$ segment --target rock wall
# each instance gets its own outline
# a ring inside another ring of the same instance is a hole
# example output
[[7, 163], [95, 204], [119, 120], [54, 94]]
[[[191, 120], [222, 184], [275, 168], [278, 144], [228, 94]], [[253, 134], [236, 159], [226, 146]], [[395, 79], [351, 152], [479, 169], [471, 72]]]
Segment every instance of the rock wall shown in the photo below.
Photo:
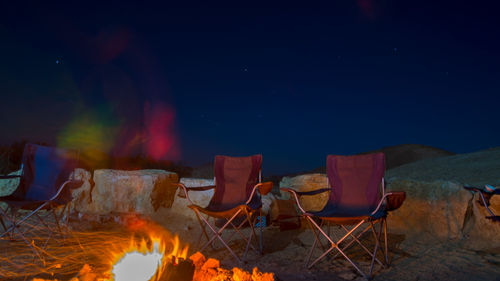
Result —
[[[469, 206], [469, 211], [467, 219], [464, 225], [463, 232], [464, 236], [467, 240], [467, 245], [469, 248], [480, 249], [495, 247], [500, 247], [500, 223], [494, 223], [490, 220], [486, 219], [485, 217], [490, 215], [480, 202], [480, 195], [476, 193]], [[489, 207], [495, 215], [500, 215], [500, 196], [497, 195], [491, 198]]]
[[127, 171], [103, 169], [101, 170], [95, 170], [93, 180], [96, 185], [92, 188], [85, 184], [81, 190], [75, 190], [73, 194], [74, 195], [75, 209], [79, 212], [96, 215], [107, 215], [113, 213], [128, 213], [151, 214], [155, 212], [159, 207], [171, 207], [173, 203], [176, 190], [171, 184], [178, 182], [178, 176], [174, 173], [161, 170], [147, 170]]
[[462, 231], [466, 220], [469, 204], [472, 199], [472, 194], [463, 189], [462, 185], [453, 182], [443, 181], [424, 182], [420, 181], [393, 179], [387, 183], [387, 189], [397, 191], [405, 191], [407, 196], [401, 208], [390, 213], [388, 219], [388, 223], [391, 230], [415, 235], [428, 234], [436, 236], [440, 238], [455, 239], [464, 237]]
[[72, 198], [73, 196], [72, 205], [72, 211], [83, 212], [87, 212], [89, 204], [91, 203], [91, 174], [90, 172], [80, 168], [76, 168], [74, 174], [70, 177], [73, 177], [78, 180], [82, 180], [83, 182], [82, 186], [76, 189], [72, 190]]

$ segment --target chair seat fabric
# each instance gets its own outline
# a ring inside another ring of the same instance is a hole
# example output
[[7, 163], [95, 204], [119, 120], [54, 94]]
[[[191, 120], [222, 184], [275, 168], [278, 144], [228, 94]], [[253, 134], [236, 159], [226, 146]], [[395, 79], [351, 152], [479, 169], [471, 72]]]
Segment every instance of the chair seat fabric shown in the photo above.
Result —
[[6, 196], [0, 197], [0, 201], [5, 203], [16, 208], [27, 210], [33, 210], [39, 207], [39, 206], [47, 201], [41, 200], [43, 201], [37, 200], [38, 201], [21, 199], [20, 198], [10, 195]]
[[372, 211], [349, 209], [344, 209], [333, 206], [326, 205], [321, 211], [312, 212], [308, 212], [309, 215], [319, 217], [323, 219], [330, 219], [332, 220], [336, 218], [345, 218], [349, 220], [353, 220], [355, 218], [360, 218], [361, 221], [364, 218], [378, 219], [387, 215], [387, 211], [385, 210], [385, 206], [381, 206], [381, 207], [375, 214], [371, 215]]
[[[246, 202], [242, 202], [236, 203], [231, 204], [217, 203], [213, 201], [210, 201], [209, 205], [204, 209], [211, 211], [212, 212], [224, 212], [239, 206], [244, 204], [245, 206]], [[259, 195], [255, 194], [250, 202], [247, 206], [251, 209], [256, 210], [262, 207], [262, 202], [258, 196]]]

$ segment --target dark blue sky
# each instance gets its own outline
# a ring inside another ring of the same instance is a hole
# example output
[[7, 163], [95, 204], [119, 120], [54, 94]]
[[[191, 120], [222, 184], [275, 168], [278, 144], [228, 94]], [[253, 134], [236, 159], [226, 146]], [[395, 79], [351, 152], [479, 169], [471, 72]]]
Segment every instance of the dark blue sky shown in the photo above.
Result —
[[188, 3], [184, 6], [165, 4], [125, 4], [118, 0], [105, 4], [86, 1], [84, 5], [35, 3], [7, 4], [0, 10], [0, 78], [2, 143], [23, 139], [89, 146], [119, 154], [141, 149], [154, 155], [194, 165], [210, 162], [215, 154], [242, 155], [260, 153], [264, 154], [264, 168], [271, 173], [291, 172], [311, 169], [324, 164], [327, 154], [351, 154], [403, 143], [420, 143], [460, 153], [498, 146], [500, 138], [498, 105], [500, 101], [500, 15], [496, 1], [478, 1], [463, 3], [456, 1], [402, 1], [347, 0], [336, 1], [261, 3], [234, 1], [230, 3]]

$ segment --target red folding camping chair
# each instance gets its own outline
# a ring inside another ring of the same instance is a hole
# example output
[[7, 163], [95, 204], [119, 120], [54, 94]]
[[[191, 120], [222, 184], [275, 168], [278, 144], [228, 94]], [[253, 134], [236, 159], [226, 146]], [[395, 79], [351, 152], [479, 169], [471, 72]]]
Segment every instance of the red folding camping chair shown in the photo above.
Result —
[[[262, 217], [261, 208], [262, 207], [261, 196], [266, 194], [272, 190], [272, 182], [261, 183], [261, 173], [262, 155], [255, 155], [247, 157], [238, 157], [216, 156], [214, 168], [215, 172], [214, 186], [196, 187], [187, 187], [181, 183], [177, 184], [182, 189], [191, 209], [195, 212], [207, 242], [200, 248], [201, 252], [217, 238], [238, 262], [242, 261], [229, 246], [228, 243], [234, 234], [238, 234], [242, 239], [246, 241], [246, 247], [243, 257], [245, 257], [250, 247], [257, 250], [250, 242], [255, 238], [256, 241], [255, 225], [258, 217]], [[207, 207], [203, 207], [193, 204], [189, 197], [189, 192], [196, 191], [209, 190], [210, 189], [216, 189], [213, 196]], [[222, 237], [222, 232], [231, 225], [235, 233], [226, 239], [227, 243]], [[262, 253], [262, 229], [264, 225], [261, 221], [259, 224], [260, 231], [259, 248], [258, 252]], [[247, 237], [240, 231], [245, 224], [249, 225], [251, 229], [249, 236]], [[217, 219], [222, 220], [224, 225], [218, 228], [215, 221]], [[213, 224], [208, 221], [211, 216]], [[237, 217], [242, 220], [237, 222]]]
[[[306, 192], [298, 192], [288, 188], [281, 189], [294, 195], [296, 203], [303, 216], [309, 223], [314, 234], [315, 240], [306, 261], [306, 266], [310, 268], [319, 261], [333, 251], [338, 250], [333, 259], [340, 254], [363, 276], [367, 277], [372, 275], [375, 261], [384, 267], [384, 263], [376, 257], [380, 247], [380, 241], [382, 230], [384, 230], [384, 262], [388, 265], [387, 226], [386, 216], [388, 211], [399, 208], [405, 199], [405, 192], [396, 192], [386, 193], [384, 185], [385, 157], [383, 153], [370, 154], [351, 156], [328, 155], [327, 160], [327, 175], [329, 188]], [[320, 194], [319, 193], [330, 191], [329, 199], [323, 209], [315, 212], [304, 210], [299, 201], [299, 196]], [[360, 246], [372, 258], [368, 275], [352, 260], [347, 255], [345, 250], [355, 243]], [[360, 242], [364, 235], [369, 229], [373, 235], [375, 245], [372, 251]], [[346, 232], [340, 239], [335, 240], [335, 234], [330, 232], [330, 225], [337, 225]], [[325, 251], [310, 264], [310, 261], [314, 251], [319, 244]], [[330, 246], [326, 251], [321, 239], [325, 239]], [[375, 228], [376, 223], [380, 223], [379, 232]], [[387, 199], [390, 195], [392, 197], [389, 203]], [[349, 230], [348, 226], [352, 226]]]
[[[46, 240], [44, 246], [36, 248], [44, 248], [55, 231], [62, 232], [61, 220], [67, 210], [66, 223], [69, 215], [71, 200], [71, 189], [80, 187], [83, 183], [82, 181], [69, 179], [77, 165], [78, 157], [78, 151], [48, 147], [32, 144], [26, 144], [23, 154], [22, 163], [22, 173], [18, 176], [0, 176], [0, 180], [15, 177], [20, 177], [19, 184], [12, 194], [0, 197], [0, 202], [7, 203], [7, 208], [0, 207], [0, 222], [4, 230], [0, 234], [0, 238], [9, 236], [11, 240], [18, 236], [28, 244], [36, 255], [41, 258], [39, 251], [35, 249], [35, 241], [27, 236], [31, 233], [34, 238], [42, 237]], [[53, 215], [53, 221], [49, 218]]]

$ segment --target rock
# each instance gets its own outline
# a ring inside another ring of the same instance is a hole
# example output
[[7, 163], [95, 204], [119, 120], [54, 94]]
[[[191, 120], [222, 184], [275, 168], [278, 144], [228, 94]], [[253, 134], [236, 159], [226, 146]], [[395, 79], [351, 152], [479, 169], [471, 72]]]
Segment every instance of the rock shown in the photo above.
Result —
[[[483, 206], [478, 203], [479, 195], [463, 189], [463, 185], [483, 186], [485, 184], [500, 185], [500, 178], [498, 172], [500, 168], [500, 147], [482, 151], [424, 160], [394, 168], [386, 172], [386, 180], [389, 190], [401, 190], [407, 192], [407, 198], [402, 207], [389, 215], [389, 231], [401, 230], [410, 235], [417, 235], [428, 233], [436, 237], [447, 238], [464, 238], [466, 247], [479, 250], [494, 247], [500, 247], [500, 226], [485, 218], [488, 214]], [[500, 196], [496, 195], [490, 201], [492, 209], [498, 216]]]
[[269, 194], [262, 196], [262, 212], [263, 216], [270, 214], [272, 217], [271, 212], [271, 207], [274, 203], [276, 200], [275, 196], [271, 193], [267, 193]]
[[[179, 188], [176, 192], [176, 195], [172, 206], [169, 211], [172, 214], [182, 215], [183, 216], [194, 219], [196, 220], [196, 216], [193, 210], [188, 207], [189, 203], [187, 199], [178, 196], [179, 194], [184, 195], [183, 190]], [[206, 207], [209, 203], [214, 193], [214, 189], [203, 191], [193, 191], [189, 192], [189, 198], [193, 203], [202, 207]], [[214, 181], [215, 180], [188, 178], [181, 178], [180, 182], [189, 187], [196, 187], [213, 185]]]
[[72, 209], [77, 212], [83, 213], [87, 212], [87, 208], [92, 199], [91, 196], [91, 174], [90, 172], [80, 168], [76, 168], [74, 174], [69, 177], [78, 180], [82, 180], [83, 182], [82, 186], [76, 189], [72, 190], [72, 198], [73, 196], [72, 205]]
[[400, 208], [390, 213], [388, 217], [388, 224], [391, 231], [395, 230], [418, 235], [423, 233], [430, 234], [437, 237], [451, 239], [462, 238], [463, 234], [462, 231], [469, 203], [472, 197], [470, 193], [463, 189], [462, 185], [454, 182], [444, 181], [438, 181], [428, 182], [393, 179], [387, 182], [387, 189], [397, 191], [405, 191], [407, 196], [405, 201]]
[[103, 169], [94, 171], [94, 179], [95, 185], [91, 193], [92, 202], [85, 207], [85, 211], [92, 214], [107, 215], [113, 213], [129, 213], [152, 214], [160, 207], [170, 208], [173, 203], [176, 190], [170, 183], [174, 183], [178, 182], [178, 177], [176, 173], [169, 172], [161, 170], [147, 170], [125, 171], [117, 170]]
[[[5, 196], [9, 195], [17, 188], [19, 184], [20, 178], [16, 177], [17, 178], [8, 179], [4, 179], [0, 180], [0, 196]], [[21, 173], [21, 169], [20, 170], [7, 174], [9, 175], [20, 175]]]
[[[311, 191], [323, 188], [328, 188], [327, 183], [327, 176], [324, 174], [306, 174], [293, 177], [283, 177], [280, 183], [280, 188], [287, 187], [302, 192], [307, 191]], [[325, 205], [327, 203], [330, 192], [324, 192], [319, 194], [310, 196], [302, 196], [300, 199], [301, 206], [307, 211], [318, 211], [322, 209]], [[286, 192], [281, 192], [281, 199], [285, 200], [290, 198], [290, 193]]]
[[[500, 247], [500, 239], [499, 235], [500, 231], [500, 223], [495, 223], [485, 218], [492, 215], [482, 206], [480, 196], [477, 192], [470, 204], [470, 218], [466, 223], [464, 227], [464, 233], [468, 239], [466, 247], [474, 249], [483, 249], [490, 248], [493, 246]], [[489, 208], [496, 216], [500, 215], [500, 196], [496, 195], [491, 198]]]

